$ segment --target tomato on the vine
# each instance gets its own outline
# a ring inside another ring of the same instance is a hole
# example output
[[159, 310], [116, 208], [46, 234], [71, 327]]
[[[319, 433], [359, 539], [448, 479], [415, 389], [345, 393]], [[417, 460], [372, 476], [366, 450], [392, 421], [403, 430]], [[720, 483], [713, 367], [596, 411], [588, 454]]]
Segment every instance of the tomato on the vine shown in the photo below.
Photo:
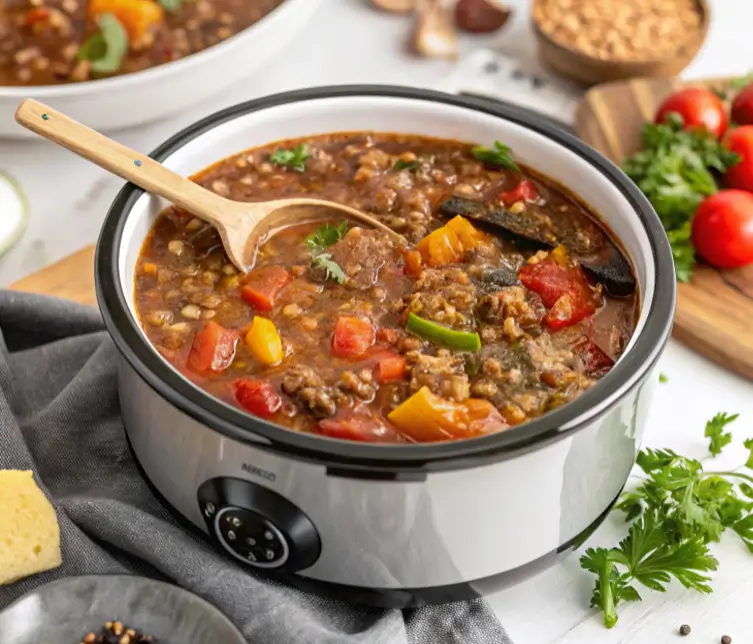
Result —
[[753, 194], [742, 190], [723, 190], [703, 200], [697, 209], [692, 222], [691, 241], [698, 254], [711, 265], [723, 269], [731, 269], [753, 263]]
[[731, 120], [738, 125], [753, 125], [753, 82], [738, 93], [731, 107]]
[[719, 139], [727, 131], [728, 121], [723, 103], [718, 96], [708, 89], [698, 88], [688, 88], [674, 93], [661, 104], [655, 116], [655, 123], [663, 123], [667, 115], [673, 112], [678, 114], [682, 119], [685, 129], [704, 129]]
[[739, 155], [740, 159], [738, 163], [727, 169], [723, 177], [725, 187], [753, 192], [753, 125], [748, 125], [731, 129], [724, 139], [723, 143], [725, 147]]

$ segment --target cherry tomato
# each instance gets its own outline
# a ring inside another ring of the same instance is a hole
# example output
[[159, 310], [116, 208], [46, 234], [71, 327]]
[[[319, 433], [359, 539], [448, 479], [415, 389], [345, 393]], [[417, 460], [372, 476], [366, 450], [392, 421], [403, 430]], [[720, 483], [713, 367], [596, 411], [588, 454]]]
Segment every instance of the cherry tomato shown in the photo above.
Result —
[[698, 254], [711, 265], [723, 269], [736, 268], [753, 262], [753, 194], [740, 190], [723, 190], [704, 200], [697, 209], [692, 222], [691, 240]]
[[723, 181], [726, 187], [753, 192], [753, 124], [732, 129], [724, 138], [724, 146], [741, 156], [739, 162], [724, 173]]
[[741, 90], [733, 102], [731, 110], [731, 120], [738, 125], [753, 125], [753, 83]]
[[727, 130], [728, 122], [724, 106], [720, 98], [708, 89], [696, 88], [688, 88], [673, 94], [660, 105], [655, 117], [655, 123], [663, 123], [667, 115], [672, 112], [678, 113], [682, 120], [686, 129], [699, 128], [704, 128], [719, 139]]

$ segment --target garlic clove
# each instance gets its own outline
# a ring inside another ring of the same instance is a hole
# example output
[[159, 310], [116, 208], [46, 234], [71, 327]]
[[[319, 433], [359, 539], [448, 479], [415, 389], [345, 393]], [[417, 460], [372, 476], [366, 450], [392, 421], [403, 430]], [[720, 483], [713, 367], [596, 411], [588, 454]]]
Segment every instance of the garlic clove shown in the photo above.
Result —
[[418, 5], [415, 25], [412, 35], [412, 45], [415, 52], [422, 56], [433, 58], [439, 58], [456, 59], [458, 54], [458, 45], [457, 34], [449, 13], [442, 4], [442, 0], [422, 0]]
[[466, 31], [477, 33], [488, 33], [496, 31], [506, 24], [512, 12], [499, 0], [458, 0], [455, 9], [455, 21], [458, 27]]
[[414, 11], [417, 4], [417, 0], [370, 0], [372, 5], [381, 10], [392, 13], [408, 13]]

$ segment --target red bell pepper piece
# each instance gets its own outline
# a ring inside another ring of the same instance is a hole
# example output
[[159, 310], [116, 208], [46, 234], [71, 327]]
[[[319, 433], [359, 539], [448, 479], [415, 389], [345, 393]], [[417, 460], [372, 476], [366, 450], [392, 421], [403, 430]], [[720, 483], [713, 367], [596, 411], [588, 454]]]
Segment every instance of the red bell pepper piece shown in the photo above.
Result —
[[353, 316], [343, 316], [338, 319], [333, 336], [331, 346], [331, 354], [338, 358], [355, 359], [362, 358], [375, 343], [376, 331], [371, 321]]
[[50, 9], [45, 7], [40, 7], [29, 10], [24, 17], [24, 22], [25, 26], [31, 26], [49, 20], [50, 16]]
[[406, 372], [406, 357], [393, 352], [386, 351], [378, 357], [378, 360], [374, 368], [374, 375], [377, 382], [381, 384], [403, 380]]
[[238, 403], [247, 411], [256, 416], [263, 418], [271, 418], [282, 407], [282, 400], [272, 384], [266, 380], [260, 380], [249, 378], [244, 378], [235, 382], [235, 396]]
[[196, 335], [190, 352], [187, 359], [187, 368], [198, 374], [215, 373], [221, 372], [230, 365], [234, 357], [238, 336], [236, 332], [227, 329], [213, 321], [209, 321]]
[[573, 351], [583, 362], [585, 371], [590, 375], [603, 375], [609, 371], [614, 364], [614, 360], [592, 341], [587, 338], [584, 338], [573, 346]]
[[524, 286], [540, 296], [545, 307], [549, 309], [544, 319], [547, 326], [555, 331], [579, 322], [595, 312], [597, 307], [597, 299], [590, 287], [587, 277], [579, 265], [560, 261], [550, 256], [539, 262], [523, 266], [519, 272], [519, 279]]
[[318, 427], [321, 434], [333, 438], [365, 442], [399, 442], [401, 437], [395, 429], [370, 415], [355, 412], [350, 415], [337, 418], [325, 419], [319, 422]]
[[507, 206], [520, 201], [527, 202], [535, 201], [538, 197], [538, 193], [534, 184], [530, 180], [523, 179], [513, 190], [506, 192], [502, 192], [499, 196], [499, 201], [503, 204]]
[[284, 268], [280, 266], [266, 266], [252, 271], [245, 276], [240, 292], [242, 299], [259, 311], [270, 311], [274, 306], [276, 300], [286, 286], [293, 281], [292, 275]]

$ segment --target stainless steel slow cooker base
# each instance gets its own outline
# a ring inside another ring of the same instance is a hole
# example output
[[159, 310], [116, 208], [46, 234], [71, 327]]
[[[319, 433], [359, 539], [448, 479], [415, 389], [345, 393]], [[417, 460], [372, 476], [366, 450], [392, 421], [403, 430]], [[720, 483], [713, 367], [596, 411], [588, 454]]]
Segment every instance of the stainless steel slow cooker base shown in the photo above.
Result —
[[370, 605], [403, 607], [462, 600], [499, 590], [544, 569], [581, 542], [600, 523], [617, 498], [633, 464], [653, 383], [651, 378], [616, 407], [573, 436], [496, 463], [475, 468], [431, 473], [405, 481], [356, 478], [314, 463], [282, 457], [262, 447], [234, 441], [188, 417], [158, 395], [123, 360], [120, 375], [121, 405], [130, 445], [143, 474], [168, 507], [210, 538], [214, 545], [252, 570], [273, 574], [300, 588]]

